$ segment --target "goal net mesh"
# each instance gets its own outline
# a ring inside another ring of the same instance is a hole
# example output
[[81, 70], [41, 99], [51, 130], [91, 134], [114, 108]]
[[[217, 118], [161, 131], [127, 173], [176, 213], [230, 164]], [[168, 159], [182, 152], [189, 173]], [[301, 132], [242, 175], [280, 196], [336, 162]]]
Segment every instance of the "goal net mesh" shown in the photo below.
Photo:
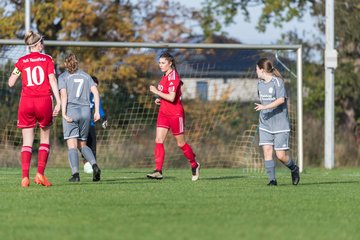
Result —
[[[179, 74], [184, 83], [182, 99], [185, 111], [185, 139], [192, 147], [198, 159], [204, 167], [238, 167], [250, 171], [262, 171], [263, 167], [262, 151], [258, 144], [258, 113], [254, 109], [254, 103], [258, 102], [257, 89], [257, 79], [255, 69], [257, 60], [262, 57], [270, 57], [283, 75], [287, 89], [291, 129], [290, 155], [296, 160], [297, 154], [296, 79], [291, 72], [296, 72], [296, 51], [221, 49], [199, 49], [168, 49], [175, 57]], [[155, 143], [155, 135], [158, 107], [154, 102], [155, 98], [148, 90], [151, 84], [156, 86], [162, 76], [157, 64], [159, 54], [166, 49], [135, 48], [74, 47], [46, 46], [46, 53], [53, 57], [58, 75], [63, 71], [63, 61], [66, 54], [72, 52], [78, 55], [81, 68], [99, 79], [99, 89], [109, 126], [104, 130], [100, 123], [96, 123], [97, 143], [97, 160], [102, 167], [110, 168], [129, 167], [154, 167], [153, 155]], [[8, 88], [7, 81], [18, 58], [26, 54], [26, 47], [18, 45], [0, 45], [0, 89], [1, 99], [0, 160], [0, 166], [5, 167], [20, 166], [20, 152], [22, 141], [21, 130], [16, 128], [17, 118], [17, 109], [21, 91], [21, 78], [14, 88]], [[66, 144], [63, 138], [61, 119], [60, 115], [55, 120], [51, 130], [51, 150], [48, 165], [68, 167], [68, 160]], [[165, 142], [165, 157], [164, 168], [188, 167], [188, 163], [176, 143], [170, 130]], [[39, 129], [36, 128], [32, 164], [36, 164], [36, 157], [39, 144]], [[281, 62], [277, 61], [275, 54], [281, 58]], [[284, 65], [291, 70], [285, 70]]]

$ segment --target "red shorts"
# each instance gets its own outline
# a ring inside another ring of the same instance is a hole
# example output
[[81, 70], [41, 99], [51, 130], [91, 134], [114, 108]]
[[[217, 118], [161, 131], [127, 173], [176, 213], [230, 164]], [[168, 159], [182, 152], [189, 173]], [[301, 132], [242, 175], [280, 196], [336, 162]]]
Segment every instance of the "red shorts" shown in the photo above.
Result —
[[18, 119], [17, 128], [34, 128], [36, 125], [36, 123], [38, 120], [40, 128], [43, 128], [51, 125], [53, 120], [52, 111], [52, 96], [46, 96], [42, 97], [21, 97], [20, 99], [18, 111]]
[[164, 128], [171, 129], [173, 135], [179, 135], [184, 133], [184, 116], [167, 116], [163, 114], [159, 113], [158, 115], [157, 122], [156, 126], [159, 127]]

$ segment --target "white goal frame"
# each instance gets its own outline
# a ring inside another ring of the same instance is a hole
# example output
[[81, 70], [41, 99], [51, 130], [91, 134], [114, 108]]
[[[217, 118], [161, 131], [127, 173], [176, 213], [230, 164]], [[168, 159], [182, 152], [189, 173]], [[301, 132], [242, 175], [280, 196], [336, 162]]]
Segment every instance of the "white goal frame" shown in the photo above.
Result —
[[[46, 40], [46, 45], [51, 46], [85, 47], [105, 47], [112, 48], [110, 47], [119, 48], [150, 48], [171, 49], [175, 48], [188, 49], [235, 49], [258, 50], [291, 50], [296, 51], [296, 58], [297, 98], [297, 141], [298, 147], [297, 156], [300, 172], [302, 172], [304, 168], [303, 163], [303, 97], [302, 93], [303, 88], [302, 67], [302, 45], [280, 45], [248, 44], [223, 44], [216, 43], [210, 44], [199, 43], [195, 44], [183, 43], [152, 43], [130, 42], [114, 42], [92, 41], [68, 41]], [[17, 40], [0, 39], [0, 45], [24, 45], [24, 41], [16, 39]]]

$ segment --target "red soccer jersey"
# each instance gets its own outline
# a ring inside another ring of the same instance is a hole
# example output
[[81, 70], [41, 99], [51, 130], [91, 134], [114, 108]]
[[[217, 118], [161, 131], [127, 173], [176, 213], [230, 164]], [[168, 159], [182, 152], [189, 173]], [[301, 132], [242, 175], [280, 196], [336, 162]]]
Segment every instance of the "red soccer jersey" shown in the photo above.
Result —
[[27, 97], [48, 96], [52, 94], [49, 79], [49, 74], [55, 74], [54, 64], [52, 58], [48, 55], [37, 52], [31, 52], [31, 53], [20, 58], [15, 65], [16, 68], [18, 68], [22, 75], [22, 91], [21, 96]]
[[158, 111], [165, 115], [170, 116], [183, 116], [184, 112], [182, 104], [180, 98], [182, 94], [181, 89], [181, 83], [180, 78], [178, 74], [175, 70], [172, 70], [168, 75], [164, 75], [158, 85], [158, 90], [162, 92], [167, 94], [171, 92], [176, 92], [176, 94], [175, 98], [173, 102], [168, 101], [164, 99], [161, 99], [160, 110]]

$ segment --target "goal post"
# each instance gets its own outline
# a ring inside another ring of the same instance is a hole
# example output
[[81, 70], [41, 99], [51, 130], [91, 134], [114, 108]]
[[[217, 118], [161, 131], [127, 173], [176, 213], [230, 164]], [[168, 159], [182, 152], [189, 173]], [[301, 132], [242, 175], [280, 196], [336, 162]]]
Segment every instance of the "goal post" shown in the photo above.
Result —
[[[107, 167], [148, 167], [153, 165], [152, 154], [155, 135], [157, 108], [153, 102], [154, 98], [148, 91], [149, 84], [157, 84], [160, 78], [156, 62], [160, 51], [168, 50], [175, 54], [181, 79], [184, 83], [182, 99], [184, 103], [186, 118], [186, 136], [201, 161], [205, 161], [205, 166], [214, 167], [244, 167], [248, 169], [262, 168], [261, 152], [257, 140], [258, 113], [253, 110], [254, 102], [257, 102], [255, 64], [260, 56], [270, 56], [280, 69], [289, 90], [290, 105], [289, 110], [293, 131], [290, 151], [297, 162], [301, 171], [303, 170], [302, 82], [302, 45], [260, 45], [238, 44], [164, 43], [95, 42], [81, 41], [58, 41], [46, 40], [46, 50], [56, 51], [55, 63], [60, 66], [64, 53], [71, 51], [75, 52], [98, 51], [97, 57], [113, 58], [112, 66], [91, 66], [87, 62], [80, 66], [85, 70], [96, 75], [101, 80], [99, 88], [103, 99], [105, 111], [110, 109], [117, 114], [109, 116], [109, 129], [97, 127], [98, 139], [98, 155]], [[20, 91], [9, 90], [6, 83], [14, 62], [25, 53], [23, 40], [0, 40], [1, 92], [12, 104], [10, 120], [2, 120], [7, 125], [0, 135], [0, 150], [4, 150], [1, 159], [18, 158], [16, 149], [21, 142], [21, 133], [16, 127], [16, 116], [15, 107]], [[171, 160], [166, 167], [183, 166], [178, 159], [183, 158], [169, 132], [168, 143], [165, 143], [166, 151], [166, 158]], [[66, 146], [63, 143], [61, 122], [58, 117], [54, 125], [52, 141], [55, 141], [54, 151], [62, 152]], [[55, 163], [64, 162], [65, 155], [52, 153], [52, 157], [60, 157]], [[130, 75], [138, 70], [136, 77], [131, 78], [125, 75]], [[278, 52], [282, 61], [277, 62], [275, 56]], [[115, 55], [127, 55], [120, 60]], [[4, 163], [0, 161], [0, 165], [7, 166], [8, 162]], [[111, 79], [118, 78], [117, 82]]]

